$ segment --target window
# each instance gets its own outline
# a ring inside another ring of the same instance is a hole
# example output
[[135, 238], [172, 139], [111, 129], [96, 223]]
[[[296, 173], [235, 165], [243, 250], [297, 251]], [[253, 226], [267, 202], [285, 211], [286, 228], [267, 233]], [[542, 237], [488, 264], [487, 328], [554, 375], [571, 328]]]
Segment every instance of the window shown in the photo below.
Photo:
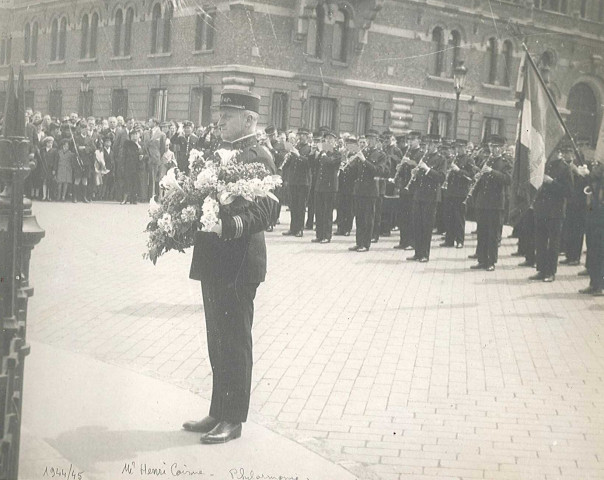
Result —
[[503, 42], [502, 54], [502, 58], [503, 64], [501, 70], [501, 75], [500, 84], [504, 86], [510, 86], [511, 82], [511, 75], [513, 64], [513, 46], [511, 40], [507, 40]]
[[428, 126], [427, 130], [429, 134], [434, 134], [439, 135], [442, 137], [449, 137], [450, 116], [450, 112], [434, 111], [430, 111], [428, 119]]
[[325, 10], [322, 4], [319, 4], [315, 9], [315, 14], [314, 18], [309, 18], [309, 27], [307, 37], [307, 53], [312, 56], [318, 58], [323, 58], [323, 51], [325, 28]]
[[212, 95], [212, 91], [211, 87], [195, 87], [191, 89], [190, 110], [189, 119], [193, 121], [197, 125], [208, 126], [212, 121], [212, 113], [211, 109]]
[[335, 99], [320, 97], [311, 97], [309, 103], [309, 122], [311, 130], [316, 130], [321, 127], [326, 126], [336, 131], [336, 122], [337, 104]]
[[274, 92], [272, 97], [271, 114], [271, 122], [277, 129], [286, 131], [287, 127], [288, 97], [286, 93], [280, 92]]
[[11, 63], [11, 61], [12, 37], [3, 38], [0, 43], [0, 65], [7, 65]]
[[128, 89], [115, 89], [112, 91], [111, 102], [111, 111], [112, 115], [117, 116], [128, 117]]
[[38, 45], [39, 27], [37, 22], [32, 23], [31, 35], [30, 52], [30, 56], [29, 61], [34, 64], [37, 60], [37, 49]]
[[215, 14], [202, 12], [197, 15], [196, 19], [195, 42], [195, 51], [199, 51], [212, 50], [214, 42], [215, 22]]
[[130, 55], [131, 51], [132, 36], [132, 32], [134, 17], [134, 11], [132, 7], [129, 7], [126, 14], [126, 19], [124, 35], [124, 42], [123, 55], [126, 56]]
[[503, 135], [503, 120], [499, 118], [489, 117], [485, 117], [484, 120], [483, 125], [482, 140], [485, 141], [491, 135]]
[[81, 59], [88, 58], [96, 58], [97, 46], [98, 28], [99, 16], [95, 11], [90, 20], [88, 15], [86, 14], [82, 17], [81, 38], [81, 44], [80, 57]]
[[55, 117], [60, 118], [62, 115], [62, 90], [53, 90], [49, 92], [49, 113], [51, 117]]
[[88, 15], [86, 14], [82, 17], [81, 36], [81, 43], [80, 58], [86, 58], [88, 53], [88, 48], [89, 26], [89, 22]]
[[332, 59], [342, 62], [347, 62], [348, 58], [349, 33], [350, 31], [350, 15], [345, 6], [339, 7], [334, 16], [333, 36], [332, 47]]
[[58, 20], [54, 19], [51, 26], [51, 49], [50, 60], [53, 61], [57, 60], [58, 46]]
[[113, 53], [116, 57], [120, 56], [121, 52], [122, 29], [123, 27], [123, 13], [121, 9], [118, 9], [115, 15], [114, 38], [114, 44]]
[[160, 89], [151, 89], [150, 96], [149, 117], [159, 119], [157, 120], [161, 122], [166, 120], [167, 114], [167, 89], [162, 88]]
[[369, 102], [359, 102], [357, 110], [356, 121], [355, 129], [357, 136], [365, 135], [371, 127], [371, 106]]
[[24, 31], [24, 50], [23, 59], [24, 63], [29, 63], [30, 61], [30, 57], [31, 35], [31, 27], [29, 23], [28, 22], [25, 26]]
[[495, 84], [497, 77], [497, 58], [498, 54], [497, 49], [497, 42], [496, 38], [492, 37], [488, 41], [487, 46], [488, 64], [488, 72], [487, 83], [491, 84]]
[[66, 48], [67, 23], [66, 16], [61, 19], [59, 34], [58, 51], [58, 60], [65, 60]]
[[434, 53], [434, 75], [439, 76], [443, 73], [444, 49], [444, 34], [442, 28], [436, 26], [432, 33], [432, 38]]
[[171, 23], [173, 15], [173, 7], [171, 2], [169, 2], [165, 5], [162, 18], [162, 9], [160, 3], [156, 3], [152, 11], [151, 36], [151, 54], [162, 53], [166, 53], [170, 52], [171, 44]]
[[80, 91], [79, 97], [78, 108], [78, 113], [81, 118], [86, 118], [93, 115], [93, 90], [88, 90], [86, 91]]
[[451, 52], [450, 73], [450, 77], [453, 77], [454, 71], [457, 65], [460, 58], [460, 54], [461, 36], [460, 32], [453, 30], [449, 41], [449, 48]]

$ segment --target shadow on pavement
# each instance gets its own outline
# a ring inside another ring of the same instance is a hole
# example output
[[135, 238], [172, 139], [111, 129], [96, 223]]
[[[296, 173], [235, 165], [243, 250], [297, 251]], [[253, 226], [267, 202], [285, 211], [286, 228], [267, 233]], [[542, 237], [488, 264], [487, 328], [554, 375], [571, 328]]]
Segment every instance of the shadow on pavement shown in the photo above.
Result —
[[116, 431], [98, 426], [85, 426], [61, 434], [55, 439], [45, 439], [45, 441], [62, 455], [86, 471], [92, 473], [101, 471], [95, 466], [99, 463], [126, 461], [136, 458], [138, 453], [156, 452], [152, 457], [161, 465], [161, 455], [157, 452], [184, 446], [195, 445], [199, 443], [199, 434], [182, 431], [144, 431], [140, 430], [124, 431]]

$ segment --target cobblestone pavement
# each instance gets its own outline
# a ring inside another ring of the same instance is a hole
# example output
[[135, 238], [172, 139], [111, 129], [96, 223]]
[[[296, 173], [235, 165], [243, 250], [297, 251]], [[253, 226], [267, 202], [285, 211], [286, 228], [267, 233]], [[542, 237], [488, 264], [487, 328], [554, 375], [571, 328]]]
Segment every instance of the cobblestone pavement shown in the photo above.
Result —
[[[348, 252], [354, 238], [335, 237], [329, 245], [310, 244], [310, 231], [302, 238], [282, 237], [283, 224], [267, 235], [270, 268], [266, 283], [260, 287], [256, 301], [255, 360], [251, 418], [343, 465], [362, 478], [405, 479], [604, 479], [604, 343], [604, 301], [575, 293], [587, 282], [576, 275], [580, 267], [560, 267], [556, 283], [527, 282], [531, 270], [516, 267], [518, 259], [510, 256], [516, 242], [504, 237], [496, 272], [469, 271], [476, 238], [469, 236], [465, 249], [441, 249], [435, 235], [430, 263], [405, 262], [408, 253], [391, 249], [397, 237], [383, 238], [366, 254]], [[157, 267], [142, 259], [145, 241], [146, 206], [51, 204], [36, 202], [33, 210], [47, 234], [32, 254], [31, 279], [36, 292], [30, 303], [28, 336], [36, 340], [78, 352], [188, 388], [208, 398], [211, 385], [199, 284], [188, 279], [190, 254], [171, 253], [159, 259]]]

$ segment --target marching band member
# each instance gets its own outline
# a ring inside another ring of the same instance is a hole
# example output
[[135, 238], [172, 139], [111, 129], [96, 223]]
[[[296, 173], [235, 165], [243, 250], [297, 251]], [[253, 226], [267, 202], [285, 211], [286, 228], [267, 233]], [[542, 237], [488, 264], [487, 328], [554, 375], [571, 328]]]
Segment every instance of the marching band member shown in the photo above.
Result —
[[[382, 210], [380, 225], [380, 232], [382, 236], [390, 236], [392, 228], [395, 222], [396, 213], [395, 203], [395, 187], [394, 183], [385, 181], [387, 179], [383, 179], [384, 187], [385, 191], [383, 199]], [[387, 158], [388, 170], [388, 178], [394, 178], [398, 166], [401, 161], [403, 156], [402, 152], [397, 145], [396, 139], [394, 135], [390, 130], [386, 130], [383, 134], [383, 150]]]
[[354, 216], [353, 209], [354, 171], [351, 165], [355, 156], [359, 151], [359, 147], [356, 137], [350, 135], [346, 140], [346, 149], [347, 159], [340, 168], [338, 180], [338, 186], [337, 229], [334, 235], [349, 236], [352, 229]]
[[421, 147], [421, 133], [417, 131], [412, 131], [407, 134], [408, 149], [397, 169], [394, 181], [399, 190], [398, 221], [400, 239], [398, 244], [392, 248], [409, 250], [414, 249], [414, 239], [412, 210], [413, 200], [413, 190], [404, 188], [409, 184], [413, 170], [417, 165], [423, 154]]
[[311, 180], [311, 170], [310, 159], [311, 147], [309, 143], [309, 130], [302, 128], [298, 130], [299, 141], [295, 148], [290, 151], [288, 157], [285, 161], [287, 165], [289, 181], [291, 222], [289, 230], [283, 233], [284, 236], [291, 236], [302, 237], [303, 235], [306, 204], [308, 200]]

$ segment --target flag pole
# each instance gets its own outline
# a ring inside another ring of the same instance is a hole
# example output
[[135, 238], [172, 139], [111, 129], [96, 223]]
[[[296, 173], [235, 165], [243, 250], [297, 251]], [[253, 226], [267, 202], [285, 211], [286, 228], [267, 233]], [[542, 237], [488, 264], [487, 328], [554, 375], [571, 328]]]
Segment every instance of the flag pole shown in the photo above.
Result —
[[564, 121], [548, 88], [539, 70], [536, 66], [525, 43], [523, 41], [522, 46], [526, 54], [530, 64], [533, 68], [541, 84], [554, 111], [566, 134], [569, 138], [572, 145], [573, 149], [579, 160], [583, 158], [581, 154], [578, 149], [573, 137], [567, 127]]

